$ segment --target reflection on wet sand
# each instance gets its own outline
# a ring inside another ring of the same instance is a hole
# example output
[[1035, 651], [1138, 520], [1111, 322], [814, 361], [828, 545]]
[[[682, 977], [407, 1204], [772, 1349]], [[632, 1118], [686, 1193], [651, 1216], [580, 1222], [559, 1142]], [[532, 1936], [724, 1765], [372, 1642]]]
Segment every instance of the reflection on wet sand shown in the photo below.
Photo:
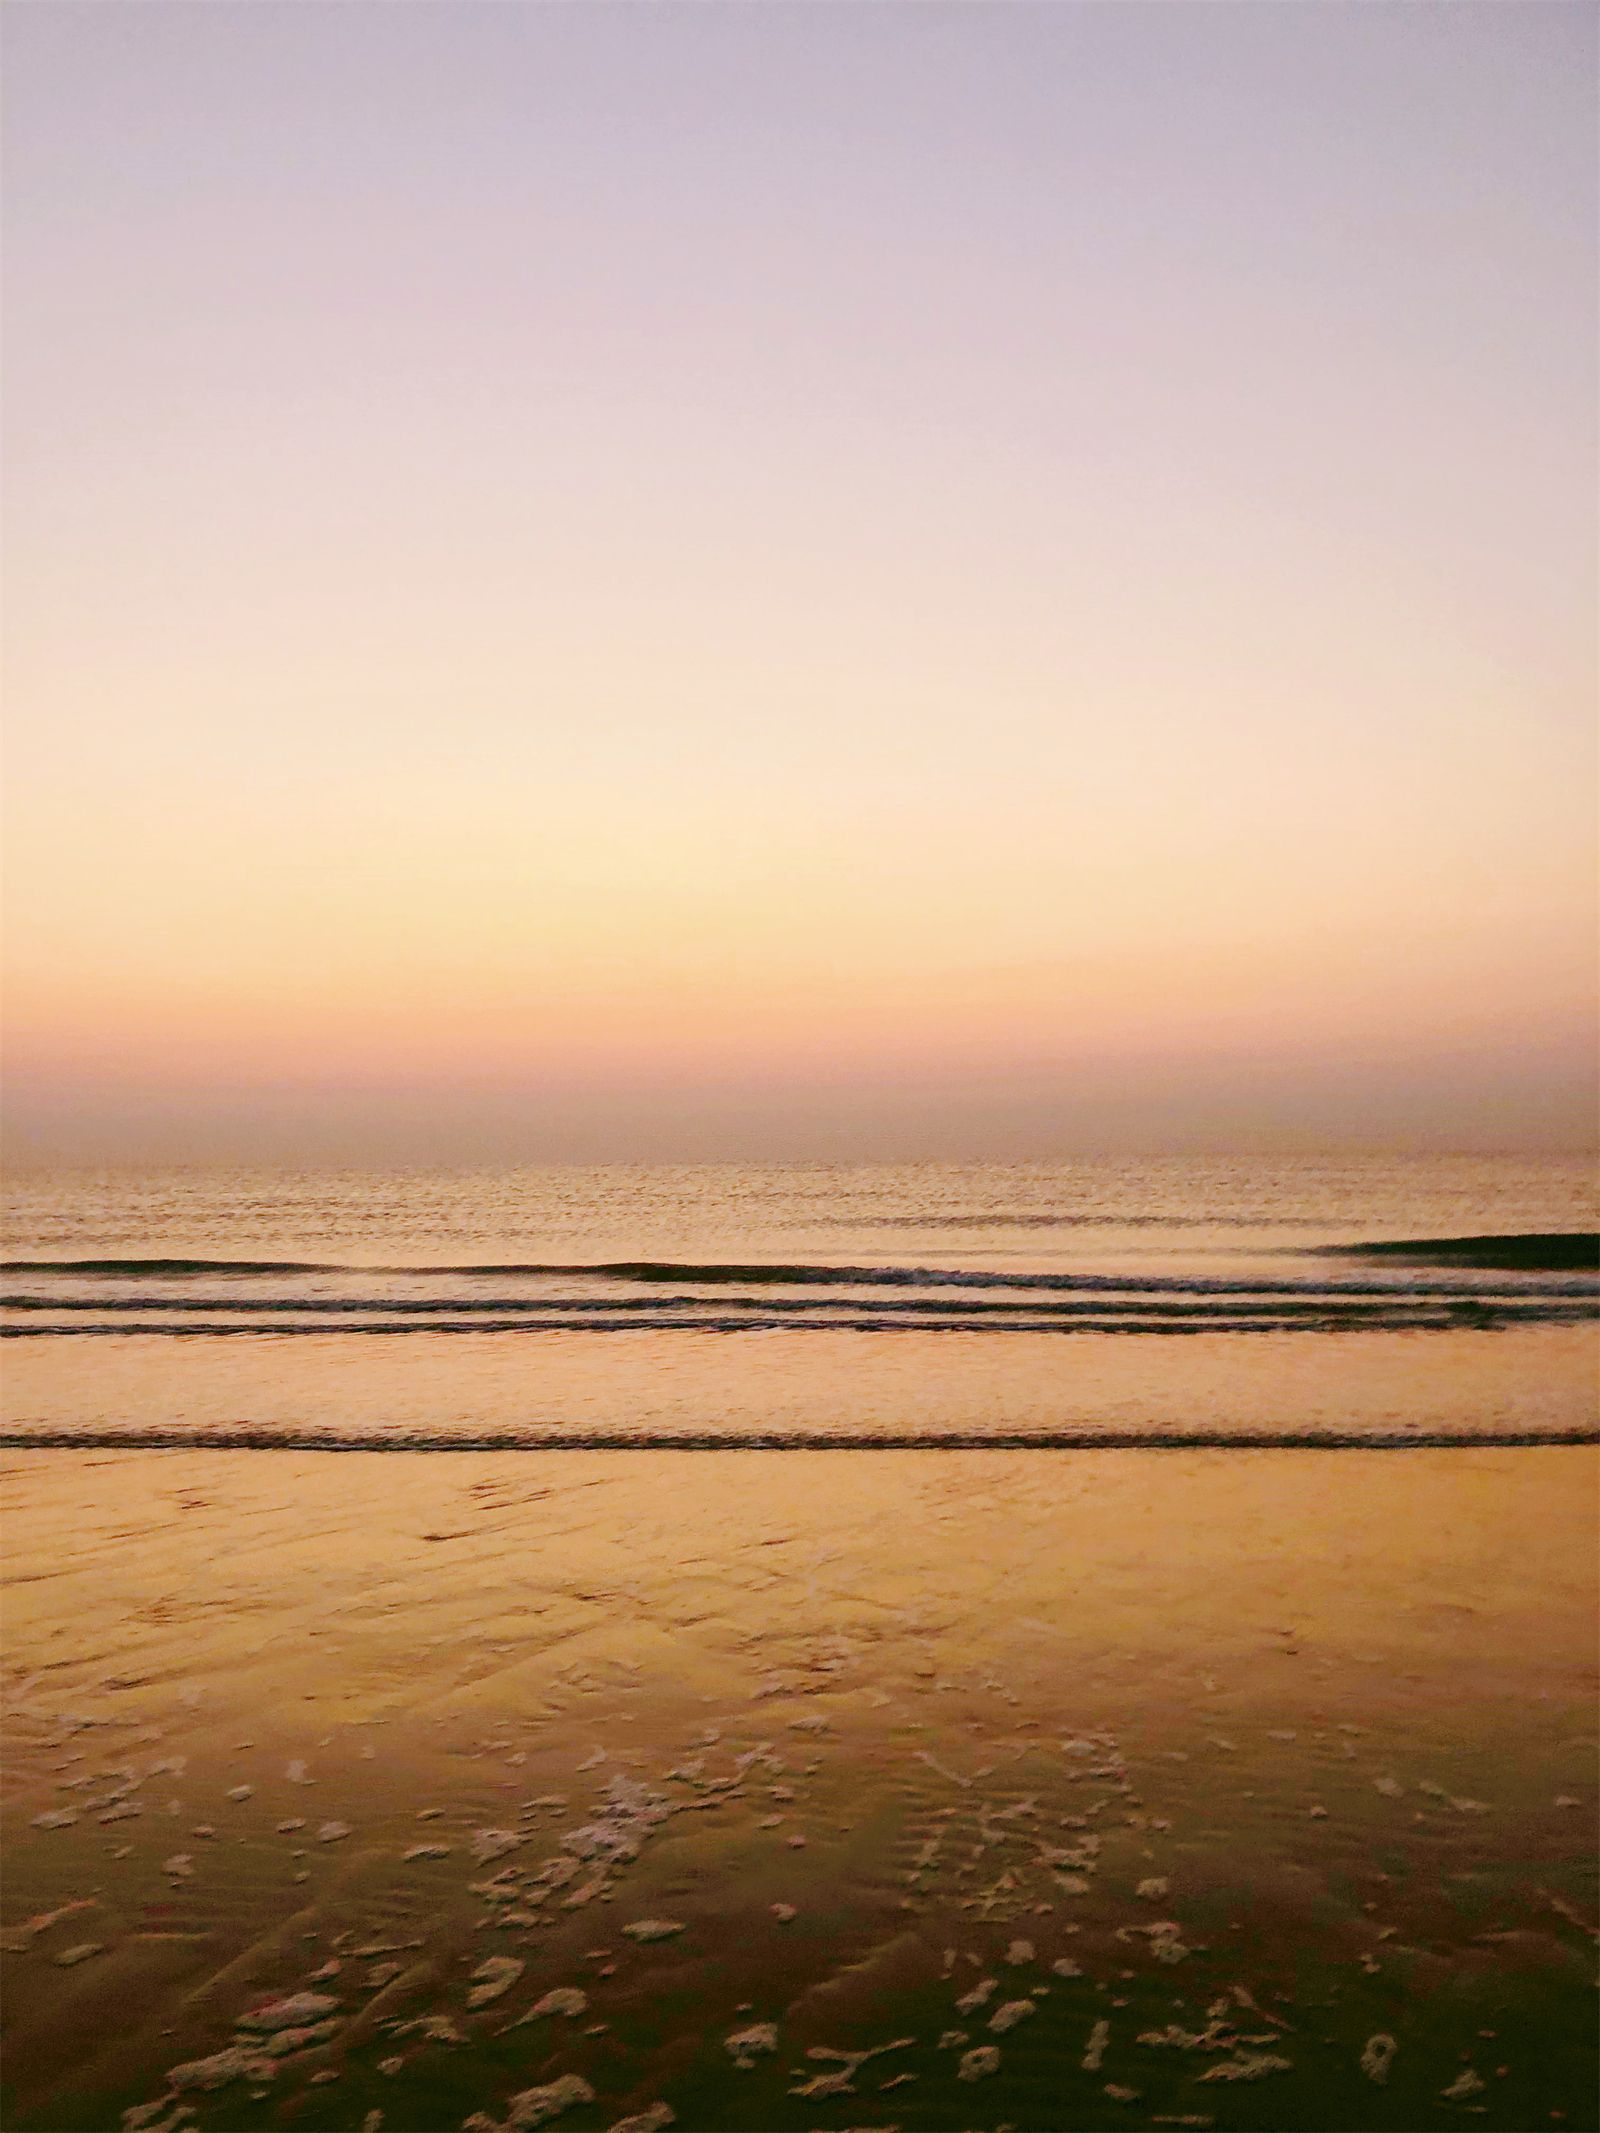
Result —
[[1498, 2128], [1586, 2122], [1593, 1953], [1584, 1872], [1594, 1829], [1592, 1450], [604, 1455], [11, 1454], [9, 1462], [6, 1970], [12, 2127], [218, 2133], [274, 2124], [383, 2133], [514, 2128], [1103, 2126], [1413, 2127], [1461, 2116]]

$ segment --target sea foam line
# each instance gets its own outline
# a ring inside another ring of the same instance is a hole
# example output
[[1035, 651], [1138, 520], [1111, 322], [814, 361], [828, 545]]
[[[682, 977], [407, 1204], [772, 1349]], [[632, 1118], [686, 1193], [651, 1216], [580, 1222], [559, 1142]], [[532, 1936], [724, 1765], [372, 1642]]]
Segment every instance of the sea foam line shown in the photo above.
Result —
[[257, 1426], [111, 1429], [100, 1426], [0, 1430], [0, 1450], [213, 1450], [380, 1453], [411, 1452], [686, 1451], [846, 1451], [1365, 1450], [1530, 1448], [1600, 1446], [1600, 1427], [1562, 1426], [1541, 1430], [1495, 1428], [1478, 1431], [1444, 1428], [1369, 1431], [1113, 1430], [819, 1432], [815, 1431], [624, 1431], [596, 1429], [450, 1432], [411, 1430], [379, 1435], [304, 1426], [271, 1429]]

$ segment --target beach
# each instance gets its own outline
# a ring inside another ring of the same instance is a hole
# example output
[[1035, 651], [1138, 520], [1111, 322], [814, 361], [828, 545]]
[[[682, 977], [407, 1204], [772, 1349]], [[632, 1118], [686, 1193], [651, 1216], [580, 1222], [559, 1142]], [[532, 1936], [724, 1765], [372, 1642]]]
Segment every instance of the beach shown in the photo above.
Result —
[[1585, 2125], [1593, 2090], [1595, 1449], [390, 1453], [12, 1450], [6, 1457], [8, 2128], [384, 2128], [660, 2125], [712, 2128], [1192, 2125], [1326, 2128]]
[[1596, 1120], [1595, 7], [1578, 5], [693, 4], [32, 4], [5, 10], [7, 593], [0, 1167], [0, 2133], [1419, 2133], [1600, 2133], [1600, 1236]]
[[1596, 1772], [1595, 1273], [1588, 1173], [1570, 1162], [1258, 1163], [43, 1175], [13, 1184], [4, 1275], [4, 1893], [7, 2133], [530, 2133], [788, 2133], [1032, 2133], [1158, 2124], [1284, 2129], [1583, 2126], [1593, 2091]]

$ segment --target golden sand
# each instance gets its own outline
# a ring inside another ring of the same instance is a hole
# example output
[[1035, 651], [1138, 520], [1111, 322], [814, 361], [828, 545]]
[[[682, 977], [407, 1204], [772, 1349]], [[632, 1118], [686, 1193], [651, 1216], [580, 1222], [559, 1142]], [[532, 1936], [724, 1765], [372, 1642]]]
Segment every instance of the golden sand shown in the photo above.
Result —
[[1590, 2087], [1596, 1453], [1540, 1451], [566, 1454], [12, 1453], [6, 1463], [8, 2129], [194, 2128], [422, 2129], [680, 2127], [1258, 2126], [1585, 2125]]

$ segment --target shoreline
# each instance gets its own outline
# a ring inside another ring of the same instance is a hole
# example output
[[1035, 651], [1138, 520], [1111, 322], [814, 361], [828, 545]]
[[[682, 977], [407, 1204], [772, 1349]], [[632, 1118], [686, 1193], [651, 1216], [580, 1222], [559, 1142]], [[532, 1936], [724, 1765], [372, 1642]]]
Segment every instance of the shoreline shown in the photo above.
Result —
[[364, 1454], [607, 1452], [852, 1452], [1203, 1451], [1207, 1450], [1384, 1452], [1397, 1450], [1582, 1448], [1600, 1445], [1600, 1428], [1557, 1427], [1545, 1430], [1382, 1431], [1293, 1433], [1207, 1431], [1203, 1433], [947, 1431], [934, 1435], [886, 1431], [869, 1434], [594, 1431], [449, 1435], [429, 1439], [395, 1433], [381, 1438], [326, 1430], [255, 1430], [246, 1426], [234, 1431], [0, 1430], [0, 1451], [162, 1450]]

